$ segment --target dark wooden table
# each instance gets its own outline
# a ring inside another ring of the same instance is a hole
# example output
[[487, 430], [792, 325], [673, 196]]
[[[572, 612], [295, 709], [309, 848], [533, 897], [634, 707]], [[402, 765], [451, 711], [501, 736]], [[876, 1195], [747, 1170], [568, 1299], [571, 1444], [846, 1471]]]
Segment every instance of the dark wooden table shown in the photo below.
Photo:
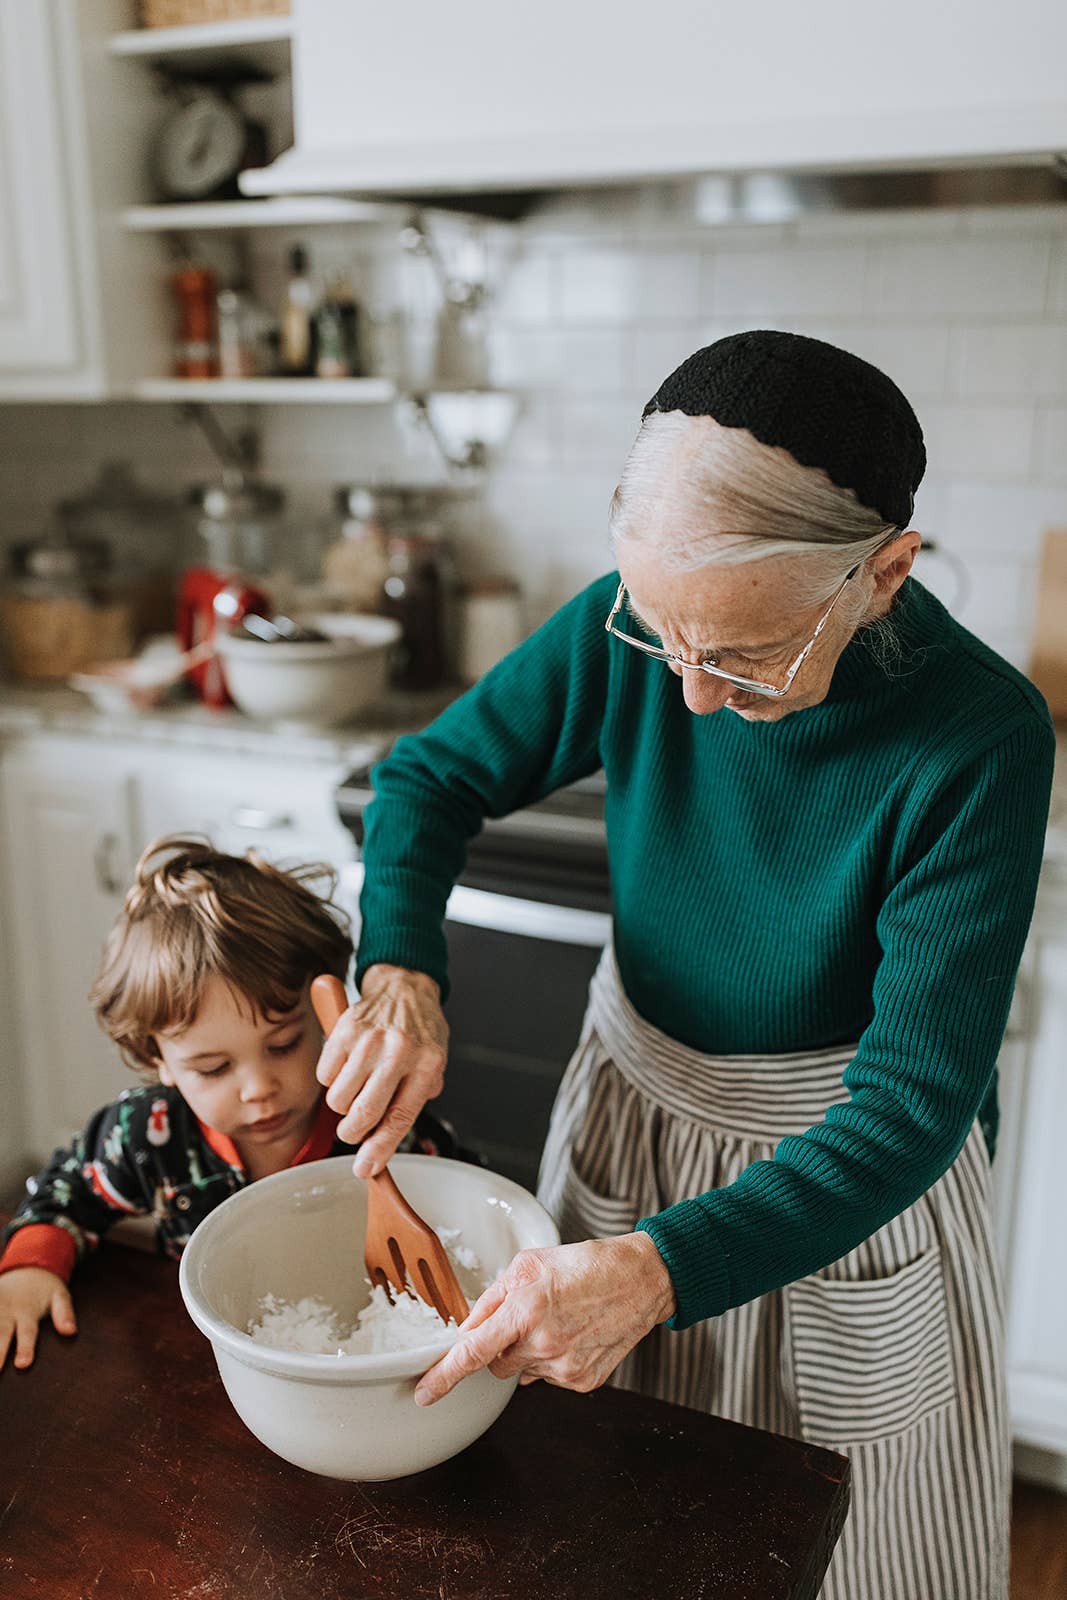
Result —
[[4, 1600], [467, 1600], [571, 1599], [797, 1600], [816, 1594], [848, 1507], [848, 1462], [833, 1452], [610, 1389], [584, 1397], [539, 1383], [521, 1390], [491, 1431], [454, 1461], [409, 1479], [362, 1485], [308, 1475], [274, 1456], [245, 1430], [225, 1397], [210, 1348], [184, 1312], [172, 1263], [108, 1245], [80, 1274], [75, 1297], [82, 1331], [68, 1342], [44, 1325], [34, 1367], [0, 1374], [0, 1597]]

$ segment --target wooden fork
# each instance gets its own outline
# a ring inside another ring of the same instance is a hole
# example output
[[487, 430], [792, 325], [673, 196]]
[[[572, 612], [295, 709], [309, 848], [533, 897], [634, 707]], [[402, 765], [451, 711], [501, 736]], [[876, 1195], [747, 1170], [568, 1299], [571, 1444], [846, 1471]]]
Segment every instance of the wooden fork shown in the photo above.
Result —
[[[461, 1324], [470, 1310], [446, 1251], [436, 1233], [405, 1200], [387, 1168], [367, 1181], [368, 1202], [365, 1265], [371, 1284], [382, 1286], [392, 1301], [391, 1289], [399, 1293], [410, 1292], [409, 1286], [447, 1322], [452, 1319]], [[342, 982], [332, 975], [321, 975], [311, 983], [311, 1000], [324, 1033], [328, 1036], [349, 1004]]]

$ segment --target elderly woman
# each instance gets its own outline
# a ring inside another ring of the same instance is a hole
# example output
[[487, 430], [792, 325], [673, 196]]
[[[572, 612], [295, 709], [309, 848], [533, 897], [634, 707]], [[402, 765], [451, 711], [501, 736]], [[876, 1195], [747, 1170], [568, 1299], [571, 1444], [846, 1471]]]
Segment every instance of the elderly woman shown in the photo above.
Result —
[[379, 1170], [425, 1101], [440, 1091], [446, 1055], [444, 905], [482, 818], [502, 815], [604, 767], [615, 931], [593, 983], [584, 1030], [559, 1092], [542, 1167], [541, 1196], [561, 1224], [562, 1247], [521, 1253], [474, 1307], [455, 1347], [422, 1381], [417, 1399], [430, 1404], [479, 1366], [586, 1391], [608, 1381], [846, 1451], [853, 1465], [853, 1510], [823, 1591], [836, 1600], [1001, 1600], [1007, 1593], [1008, 1458], [998, 1285], [989, 1214], [989, 1175], [996, 1128], [995, 1063], [1035, 895], [1053, 766], [1053, 732], [1040, 695], [909, 575], [921, 538], [907, 527], [926, 458], [917, 418], [896, 385], [866, 362], [818, 340], [760, 330], [723, 339], [686, 360], [650, 401], [611, 507], [618, 571], [590, 585], [422, 734], [401, 740], [377, 772], [367, 823], [360, 995], [324, 1052], [319, 1071], [364, 1173]]

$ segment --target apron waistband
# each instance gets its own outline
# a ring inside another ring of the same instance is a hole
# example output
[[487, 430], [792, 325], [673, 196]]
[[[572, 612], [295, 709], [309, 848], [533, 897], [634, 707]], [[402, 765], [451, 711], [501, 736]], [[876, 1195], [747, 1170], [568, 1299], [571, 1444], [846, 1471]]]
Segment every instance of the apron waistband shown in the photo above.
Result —
[[772, 1055], [707, 1055], [678, 1042], [641, 1017], [624, 991], [613, 948], [607, 945], [591, 984], [587, 1020], [616, 1068], [632, 1086], [670, 1115], [705, 1124], [725, 1135], [773, 1143], [790, 1134], [799, 1134], [823, 1118], [829, 1105], [848, 1103], [849, 1095], [841, 1076], [856, 1052], [856, 1044], [837, 1045], [823, 1050]]

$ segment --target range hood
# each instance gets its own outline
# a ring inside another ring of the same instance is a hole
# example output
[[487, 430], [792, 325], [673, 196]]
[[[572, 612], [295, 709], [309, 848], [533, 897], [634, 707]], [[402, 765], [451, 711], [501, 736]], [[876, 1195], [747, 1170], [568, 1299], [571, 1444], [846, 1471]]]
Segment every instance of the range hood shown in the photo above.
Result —
[[757, 174], [805, 176], [1028, 170], [1058, 197], [1052, 163], [1067, 147], [1067, 7], [1044, 0], [866, 0], [765, 1], [761, 6], [738, 7], [714, 0], [614, 0], [540, 0], [536, 9], [501, 6], [498, 0], [453, 0], [449, 6], [353, 7], [341, 0], [294, 0], [294, 115], [297, 143], [268, 167], [243, 174], [240, 187], [249, 195], [323, 193], [386, 197], [529, 196], [568, 189], [708, 177], [725, 181]]

